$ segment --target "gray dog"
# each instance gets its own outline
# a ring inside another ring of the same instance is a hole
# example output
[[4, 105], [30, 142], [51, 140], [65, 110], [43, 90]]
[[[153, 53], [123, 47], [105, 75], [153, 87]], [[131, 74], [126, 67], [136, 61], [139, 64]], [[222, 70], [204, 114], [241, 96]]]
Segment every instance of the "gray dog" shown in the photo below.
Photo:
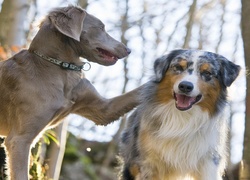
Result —
[[111, 65], [115, 64], [117, 60], [126, 56], [131, 52], [121, 43], [115, 40], [106, 33], [104, 25], [100, 20], [89, 14], [84, 10], [78, 7], [70, 6], [69, 7], [59, 8], [49, 13], [45, 20], [41, 23], [39, 31], [33, 40], [28, 50], [23, 50], [9, 59], [0, 63], [0, 100], [1, 104], [0, 109], [0, 136], [6, 137], [5, 144], [7, 152], [11, 179], [28, 180], [29, 154], [31, 145], [41, 132], [57, 124], [65, 117], [71, 113], [74, 113], [85, 117], [95, 122], [96, 124], [105, 125], [117, 119], [125, 113], [129, 111], [138, 104], [137, 96], [139, 89], [137, 89], [128, 93], [111, 99], [106, 99], [100, 96], [90, 82], [86, 79], [82, 77], [81, 69], [84, 68], [84, 63], [79, 60], [79, 56], [86, 58], [90, 61], [105, 65]]

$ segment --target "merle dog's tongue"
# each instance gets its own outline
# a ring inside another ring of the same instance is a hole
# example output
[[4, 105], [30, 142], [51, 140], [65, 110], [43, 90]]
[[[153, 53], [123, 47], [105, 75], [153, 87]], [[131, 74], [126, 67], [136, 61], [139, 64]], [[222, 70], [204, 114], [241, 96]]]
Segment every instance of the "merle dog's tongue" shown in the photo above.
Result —
[[196, 97], [190, 97], [185, 95], [177, 94], [176, 95], [176, 106], [181, 109], [188, 109], [191, 105], [192, 107], [192, 104], [196, 101]]

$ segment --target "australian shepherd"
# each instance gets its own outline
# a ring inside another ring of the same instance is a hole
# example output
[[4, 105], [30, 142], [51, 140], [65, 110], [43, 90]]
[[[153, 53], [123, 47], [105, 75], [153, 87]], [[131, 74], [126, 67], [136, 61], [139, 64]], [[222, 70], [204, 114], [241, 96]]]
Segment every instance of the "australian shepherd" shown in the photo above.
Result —
[[241, 68], [220, 55], [209, 52], [197, 50], [187, 50], [181, 49], [175, 50], [157, 59], [154, 64], [154, 74], [153, 78], [143, 90], [141, 95], [142, 103], [131, 116], [128, 121], [127, 126], [122, 136], [121, 151], [121, 156], [123, 160], [123, 166], [121, 174], [121, 179], [126, 180], [181, 180], [185, 179], [204, 180], [221, 180], [225, 168], [227, 152], [226, 146], [227, 132], [227, 124], [225, 111], [225, 107], [227, 103], [227, 89], [237, 77]]

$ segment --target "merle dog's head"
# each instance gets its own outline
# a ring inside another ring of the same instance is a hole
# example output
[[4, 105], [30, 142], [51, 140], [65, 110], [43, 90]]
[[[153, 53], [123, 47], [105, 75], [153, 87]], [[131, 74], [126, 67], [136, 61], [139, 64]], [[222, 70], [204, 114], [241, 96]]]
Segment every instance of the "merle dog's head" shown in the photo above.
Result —
[[[196, 50], [179, 49], [181, 50], [175, 50], [166, 55], [161, 57], [156, 60], [154, 65], [155, 77], [155, 83], [158, 83], [158, 96], [160, 101], [167, 102], [174, 99], [177, 109], [184, 111], [191, 109], [195, 105], [199, 105], [202, 109], [207, 111], [211, 114], [215, 113], [222, 107], [226, 100], [227, 90], [226, 90], [238, 76], [241, 67], [233, 63], [222, 56], [211, 52]], [[163, 91], [165, 88], [166, 92]]]

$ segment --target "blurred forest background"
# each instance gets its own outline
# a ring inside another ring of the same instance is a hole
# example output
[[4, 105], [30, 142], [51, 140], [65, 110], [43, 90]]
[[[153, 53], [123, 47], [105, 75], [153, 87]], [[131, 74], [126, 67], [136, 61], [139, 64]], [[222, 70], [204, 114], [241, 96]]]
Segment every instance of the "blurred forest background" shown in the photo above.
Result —
[[[105, 67], [91, 63], [92, 68], [87, 72], [85, 72], [86, 76], [103, 96], [112, 97], [133, 89], [150, 79], [153, 72], [152, 67], [154, 60], [168, 51], [179, 48], [188, 48], [201, 49], [218, 53], [243, 67], [249, 66], [250, 60], [250, 0], [244, 0], [151, 0], [59, 0], [0, 0], [0, 60], [6, 59], [23, 48], [27, 47], [38, 30], [40, 22], [52, 7], [66, 6], [69, 4], [78, 5], [103, 21], [109, 34], [127, 45], [132, 51], [128, 58], [118, 61], [113, 67]], [[112, 124], [105, 127], [98, 126], [86, 119], [72, 114], [56, 129], [48, 131], [32, 150], [32, 166], [30, 171], [31, 179], [92, 180], [116, 180], [116, 172], [119, 138], [126, 119], [126, 115]], [[249, 180], [250, 146], [250, 137], [249, 130], [244, 133], [244, 129], [250, 129], [250, 113], [248, 93], [247, 82], [243, 72], [241, 76], [230, 88], [229, 96], [231, 101], [230, 108], [230, 154], [226, 179], [232, 180], [236, 179]], [[4, 179], [3, 168], [0, 164], [0, 179]], [[2, 148], [0, 148], [0, 160], [4, 157]]]

